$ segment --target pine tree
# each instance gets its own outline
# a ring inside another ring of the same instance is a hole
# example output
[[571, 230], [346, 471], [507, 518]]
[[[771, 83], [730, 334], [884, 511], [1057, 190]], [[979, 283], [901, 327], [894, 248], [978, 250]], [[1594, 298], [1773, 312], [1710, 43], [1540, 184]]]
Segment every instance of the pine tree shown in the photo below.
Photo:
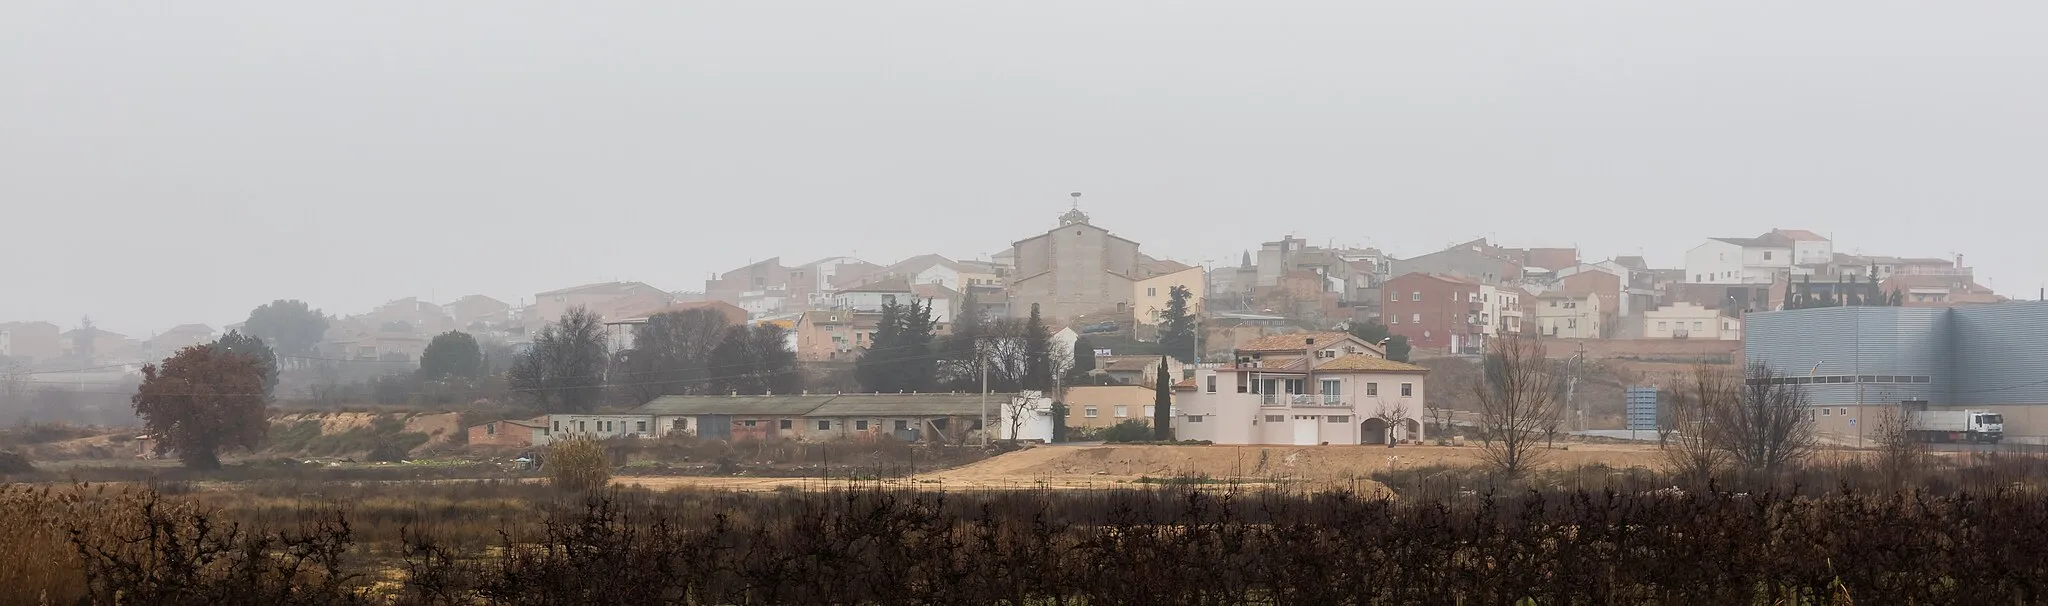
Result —
[[1073, 363], [1069, 369], [1066, 383], [1070, 385], [1077, 384], [1095, 368], [1096, 362], [1093, 343], [1085, 337], [1077, 337], [1074, 344]]
[[896, 359], [899, 375], [903, 380], [900, 390], [914, 392], [930, 392], [935, 387], [937, 375], [937, 357], [933, 347], [935, 324], [932, 317], [932, 301], [928, 298], [921, 304], [914, 296], [902, 320], [901, 345]]
[[1155, 396], [1153, 422], [1155, 439], [1162, 442], [1174, 440], [1171, 425], [1172, 416], [1171, 403], [1171, 386], [1166, 356], [1162, 355], [1157, 374], [1155, 385]]
[[883, 304], [876, 331], [870, 340], [868, 346], [856, 363], [856, 379], [866, 391], [892, 393], [904, 390], [896, 361], [903, 331], [902, 308], [893, 301]]
[[1027, 390], [1034, 390], [1049, 393], [1053, 387], [1053, 374], [1051, 354], [1050, 334], [1043, 322], [1038, 303], [1033, 305], [1026, 326], [1024, 350], [1026, 370], [1022, 387]]
[[1176, 285], [1169, 288], [1169, 300], [1167, 308], [1161, 315], [1160, 344], [1163, 351], [1184, 363], [1196, 361], [1196, 334], [1195, 319], [1190, 309], [1191, 291], [1185, 287]]

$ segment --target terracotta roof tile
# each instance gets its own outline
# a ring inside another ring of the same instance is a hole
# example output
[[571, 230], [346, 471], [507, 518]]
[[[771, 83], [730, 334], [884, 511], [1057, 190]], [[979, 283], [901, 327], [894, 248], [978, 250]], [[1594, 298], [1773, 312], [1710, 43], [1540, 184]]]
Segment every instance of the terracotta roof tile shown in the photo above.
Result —
[[1389, 360], [1375, 356], [1358, 354], [1343, 356], [1333, 359], [1317, 367], [1316, 371], [1360, 371], [1428, 373], [1428, 369], [1420, 366]]
[[1283, 351], [1301, 351], [1308, 348], [1307, 340], [1313, 338], [1319, 346], [1334, 343], [1350, 337], [1349, 333], [1335, 332], [1306, 332], [1264, 337], [1239, 346], [1239, 351], [1260, 352]]

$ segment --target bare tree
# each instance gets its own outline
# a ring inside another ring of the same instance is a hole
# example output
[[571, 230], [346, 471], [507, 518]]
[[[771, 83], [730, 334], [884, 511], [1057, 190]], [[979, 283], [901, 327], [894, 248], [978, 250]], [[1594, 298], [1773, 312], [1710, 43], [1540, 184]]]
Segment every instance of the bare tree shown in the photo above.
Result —
[[1903, 488], [1917, 476], [1923, 465], [1927, 446], [1911, 434], [1909, 416], [1900, 408], [1887, 408], [1880, 411], [1873, 428], [1878, 446], [1878, 466], [1889, 486], [1895, 490]]
[[1475, 396], [1479, 404], [1479, 424], [1483, 434], [1482, 459], [1510, 476], [1522, 474], [1539, 462], [1544, 453], [1539, 449], [1541, 433], [1562, 415], [1557, 392], [1558, 373], [1546, 356], [1544, 345], [1532, 338], [1506, 336], [1495, 338], [1489, 346], [1483, 369], [1484, 379], [1478, 383]]
[[[1439, 405], [1426, 405], [1425, 411], [1431, 426], [1430, 433], [1441, 436], [1449, 432], [1451, 413], [1451, 408]], [[1432, 403], [1438, 400], [1431, 400]]]
[[1724, 404], [1709, 409], [1712, 428], [1708, 433], [1716, 442], [1717, 448], [1747, 469], [1774, 475], [1810, 455], [1817, 446], [1817, 436], [1809, 412], [1807, 394], [1788, 377], [1780, 374], [1760, 362], [1749, 364], [1736, 396]]
[[1671, 390], [1672, 397], [1660, 424], [1660, 431], [1670, 431], [1664, 442], [1662, 456], [1668, 468], [1694, 486], [1704, 485], [1727, 460], [1727, 455], [1718, 448], [1717, 442], [1711, 434], [1713, 411], [1727, 407], [1740, 396], [1729, 369], [1718, 365], [1698, 364], [1688, 378], [1675, 380]]
[[1406, 401], [1398, 401], [1394, 404], [1390, 405], [1383, 401], [1378, 406], [1375, 417], [1386, 423], [1388, 429], [1385, 436], [1386, 442], [1390, 447], [1397, 442], [1397, 437], [1405, 437], [1406, 423], [1410, 410]]

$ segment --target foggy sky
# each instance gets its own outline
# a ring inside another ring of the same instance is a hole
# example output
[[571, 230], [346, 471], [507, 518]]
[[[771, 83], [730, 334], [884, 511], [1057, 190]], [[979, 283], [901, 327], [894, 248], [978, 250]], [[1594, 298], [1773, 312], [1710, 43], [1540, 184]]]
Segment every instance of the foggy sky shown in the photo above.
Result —
[[845, 253], [883, 264], [925, 251], [971, 259], [1050, 228], [1075, 190], [1096, 222], [1166, 258], [1234, 265], [1241, 251], [1287, 233], [1414, 254], [1488, 235], [1510, 246], [1579, 246], [1589, 260], [1636, 253], [1670, 267], [1703, 238], [1799, 227], [1834, 236], [1840, 252], [1946, 257], [1959, 251], [2000, 294], [2029, 298], [2048, 277], [2038, 225], [2048, 87], [2048, 7], [2034, 3], [1774, 2], [1055, 3], [851, 2], [100, 3], [11, 1], [0, 7], [0, 322], [44, 318], [69, 328], [87, 313], [102, 327], [140, 337], [184, 321], [226, 325], [273, 298], [301, 298], [330, 312], [359, 313], [389, 299], [487, 294], [515, 304], [541, 290], [617, 278], [697, 291], [708, 274], [778, 254], [789, 264]]

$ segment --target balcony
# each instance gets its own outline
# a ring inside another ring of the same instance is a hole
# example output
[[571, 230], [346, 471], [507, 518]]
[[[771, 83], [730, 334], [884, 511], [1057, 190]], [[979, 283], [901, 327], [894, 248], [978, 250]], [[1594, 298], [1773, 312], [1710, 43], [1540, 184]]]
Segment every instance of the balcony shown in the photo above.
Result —
[[1349, 403], [1340, 394], [1260, 394], [1261, 405], [1267, 407], [1348, 407]]

